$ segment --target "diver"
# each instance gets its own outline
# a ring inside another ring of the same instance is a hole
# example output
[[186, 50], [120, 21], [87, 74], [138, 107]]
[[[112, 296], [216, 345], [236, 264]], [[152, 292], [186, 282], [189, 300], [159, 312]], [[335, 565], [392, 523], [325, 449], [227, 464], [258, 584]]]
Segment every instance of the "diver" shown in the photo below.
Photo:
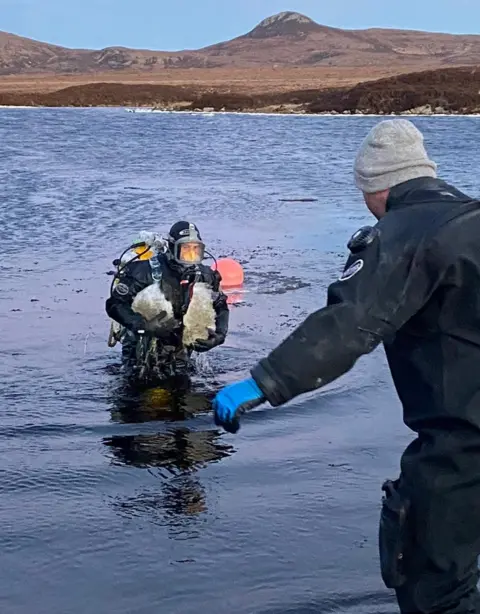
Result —
[[[111, 286], [110, 296], [106, 301], [106, 311], [109, 317], [120, 325], [114, 339], [122, 343], [122, 360], [127, 377], [144, 380], [160, 380], [188, 376], [194, 369], [191, 357], [193, 352], [206, 352], [224, 343], [228, 331], [229, 313], [226, 296], [220, 289], [221, 274], [202, 263], [205, 257], [205, 245], [196, 226], [186, 221], [179, 221], [172, 226], [161, 250], [152, 251], [151, 246], [143, 244], [133, 246], [137, 255], [120, 267]], [[140, 256], [146, 253], [148, 257], [144, 259]]]

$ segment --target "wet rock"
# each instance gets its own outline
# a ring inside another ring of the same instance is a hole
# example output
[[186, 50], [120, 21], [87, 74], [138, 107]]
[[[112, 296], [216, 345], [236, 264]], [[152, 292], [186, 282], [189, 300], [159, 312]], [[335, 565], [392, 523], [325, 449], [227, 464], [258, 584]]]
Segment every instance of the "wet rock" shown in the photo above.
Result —
[[432, 115], [433, 113], [432, 109], [430, 105], [423, 105], [418, 107], [417, 107], [404, 112], [404, 114], [417, 115]]

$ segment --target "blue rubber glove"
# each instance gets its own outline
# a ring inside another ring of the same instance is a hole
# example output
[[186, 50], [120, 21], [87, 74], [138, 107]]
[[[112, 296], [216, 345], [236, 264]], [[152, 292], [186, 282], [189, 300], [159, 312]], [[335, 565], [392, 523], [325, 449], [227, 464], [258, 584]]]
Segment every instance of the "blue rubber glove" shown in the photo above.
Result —
[[220, 391], [215, 397], [212, 405], [214, 412], [215, 424], [224, 428], [227, 432], [236, 433], [240, 427], [238, 416], [243, 413], [265, 402], [263, 394], [253, 379], [250, 378], [227, 386]]

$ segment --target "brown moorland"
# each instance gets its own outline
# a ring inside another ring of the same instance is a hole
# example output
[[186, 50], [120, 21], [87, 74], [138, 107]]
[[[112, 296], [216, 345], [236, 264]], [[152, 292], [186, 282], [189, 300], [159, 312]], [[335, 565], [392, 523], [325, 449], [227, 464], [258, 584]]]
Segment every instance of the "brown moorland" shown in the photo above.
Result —
[[434, 113], [480, 113], [480, 68], [464, 67], [405, 74], [362, 83], [347, 87], [314, 88], [289, 91], [277, 91], [253, 93], [193, 85], [177, 85], [106, 83], [94, 83], [69, 87], [56, 91], [44, 93], [18, 93], [0, 92], [0, 105], [72, 106], [146, 106], [169, 110], [246, 111], [256, 112], [311, 113], [396, 113], [415, 112], [427, 114]]

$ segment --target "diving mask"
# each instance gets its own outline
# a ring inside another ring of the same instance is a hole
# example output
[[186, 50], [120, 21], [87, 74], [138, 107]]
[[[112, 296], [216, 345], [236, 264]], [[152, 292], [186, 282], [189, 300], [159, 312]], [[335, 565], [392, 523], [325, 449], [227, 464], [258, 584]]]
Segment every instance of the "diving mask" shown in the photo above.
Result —
[[205, 256], [205, 245], [201, 240], [194, 225], [190, 224], [188, 229], [186, 229], [180, 232], [180, 238], [175, 241], [173, 237], [169, 237], [169, 241], [173, 244], [173, 259], [181, 265], [186, 266], [197, 265], [201, 263]]

